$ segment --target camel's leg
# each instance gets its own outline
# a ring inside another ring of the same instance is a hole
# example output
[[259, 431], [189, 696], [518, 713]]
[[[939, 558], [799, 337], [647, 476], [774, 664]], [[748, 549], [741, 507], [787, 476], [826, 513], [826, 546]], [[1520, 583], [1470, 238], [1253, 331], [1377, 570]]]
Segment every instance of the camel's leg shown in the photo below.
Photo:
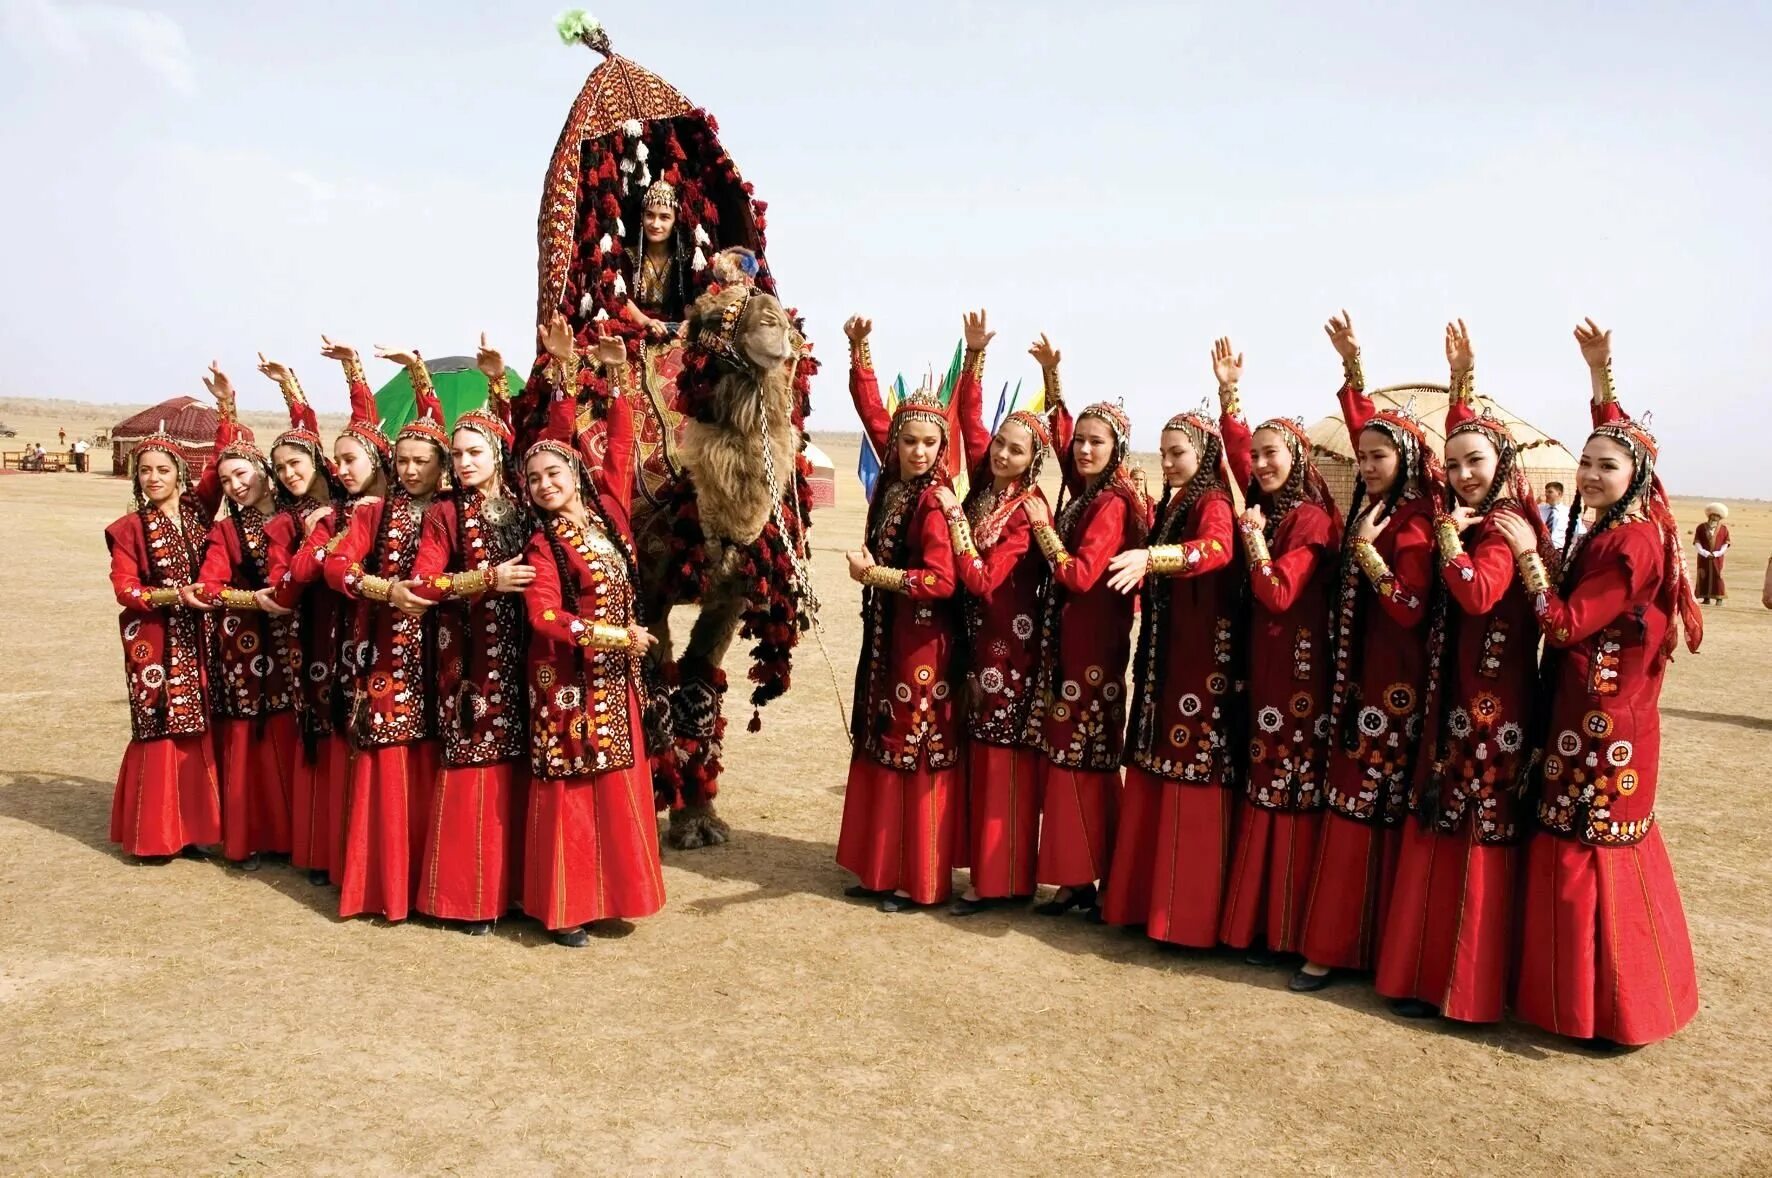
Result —
[[674, 702], [674, 719], [680, 741], [687, 754], [683, 767], [683, 808], [672, 811], [668, 840], [672, 847], [687, 849], [726, 842], [730, 827], [717, 815], [713, 802], [721, 766], [721, 715], [725, 686], [723, 678], [716, 673], [737, 631], [745, 602], [737, 578], [725, 575], [708, 586], [678, 669], [678, 681]]

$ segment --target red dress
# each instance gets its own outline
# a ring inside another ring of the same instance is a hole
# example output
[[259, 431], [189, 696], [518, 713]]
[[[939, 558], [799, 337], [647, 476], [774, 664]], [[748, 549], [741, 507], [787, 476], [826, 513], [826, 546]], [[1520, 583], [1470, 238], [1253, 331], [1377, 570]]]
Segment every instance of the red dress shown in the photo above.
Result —
[[633, 543], [629, 513], [633, 485], [631, 420], [618, 397], [609, 409], [609, 463], [591, 475], [608, 527], [592, 511], [590, 525], [582, 530], [565, 517], [554, 517], [529, 540], [525, 558], [537, 573], [524, 598], [531, 630], [527, 662], [531, 767], [522, 902], [525, 911], [552, 930], [571, 929], [593, 921], [650, 916], [664, 905], [652, 779], [642, 725], [641, 657], [625, 645], [602, 645], [602, 635], [626, 643], [625, 628], [635, 622], [635, 587], [631, 578]]
[[[295, 616], [268, 616], [254, 604], [249, 608], [219, 608], [217, 651], [221, 680], [215, 692], [215, 709], [220, 719], [224, 854], [236, 862], [260, 852], [289, 853], [292, 847], [293, 780], [300, 755], [300, 731], [295, 709], [302, 659]], [[220, 602], [223, 589], [254, 590], [269, 587], [268, 517], [254, 508], [230, 505], [228, 515], [212, 525], [200, 577], [207, 599]]]
[[[119, 616], [132, 734], [117, 775], [109, 835], [129, 855], [151, 857], [174, 855], [187, 848], [221, 841], [221, 796], [210, 726], [210, 619], [175, 603], [157, 603], [168, 588], [195, 583], [199, 568], [201, 539], [209, 512], [196, 496], [187, 494], [177, 501], [178, 523], [150, 505], [119, 518], [105, 530], [114, 594], [123, 611]], [[155, 589], [163, 590], [151, 604], [148, 594]]]
[[434, 501], [427, 512], [412, 576], [423, 583], [414, 593], [437, 603], [437, 694], [444, 763], [431, 796], [416, 906], [432, 917], [470, 921], [494, 920], [520, 901], [522, 839], [526, 816], [528, 732], [524, 704], [526, 637], [521, 595], [489, 592], [482, 579], [488, 569], [521, 556], [528, 536], [522, 507], [507, 493], [489, 501], [505, 505], [487, 514], [488, 497], [473, 489]]
[[368, 578], [409, 579], [421, 533], [424, 508], [398, 487], [389, 498], [358, 504], [343, 532], [333, 538], [324, 572], [329, 585], [353, 600], [344, 664], [351, 681], [350, 731], [354, 747], [343, 815], [339, 869], [340, 917], [379, 912], [392, 922], [406, 919], [412, 901], [440, 752], [437, 739], [435, 620], [428, 615], [413, 618], [381, 601], [362, 597]]
[[1141, 599], [1143, 620], [1135, 663], [1119, 827], [1101, 907], [1105, 924], [1142, 925], [1153, 939], [1199, 948], [1215, 946], [1232, 837], [1231, 758], [1239, 753], [1233, 735], [1238, 706], [1234, 644], [1242, 569], [1231, 562], [1235, 520], [1228, 492], [1214, 487], [1193, 500], [1166, 506], [1151, 534], [1151, 547], [1173, 546], [1182, 566], [1173, 573], [1148, 573]]
[[[863, 640], [856, 673], [851, 726], [854, 741], [836, 857], [870, 891], [904, 891], [916, 905], [938, 903], [951, 896], [951, 872], [966, 841], [960, 773], [962, 734], [956, 688], [960, 623], [951, 600], [958, 583], [951, 525], [937, 500], [932, 477], [905, 482], [896, 478], [890, 428], [871, 368], [857, 362], [851, 368], [851, 391], [870, 440], [888, 465], [869, 513], [867, 549], [879, 564], [902, 575], [898, 590], [869, 586], [863, 591]], [[978, 565], [976, 554], [962, 553], [959, 558]]]
[[1422, 820], [1403, 824], [1394, 889], [1377, 959], [1376, 990], [1387, 997], [1419, 999], [1438, 1007], [1446, 1018], [1475, 1022], [1499, 1021], [1506, 1005], [1514, 932], [1518, 845], [1528, 818], [1520, 800], [1530, 756], [1528, 741], [1537, 674], [1537, 626], [1508, 542], [1494, 523], [1504, 513], [1526, 520], [1529, 508], [1509, 499], [1495, 504], [1460, 546], [1448, 516], [1435, 523], [1440, 535], [1441, 576], [1447, 593], [1437, 696], [1428, 713], [1435, 739], [1423, 746], [1410, 806]]
[[1720, 601], [1726, 599], [1726, 588], [1723, 575], [1726, 552], [1730, 544], [1728, 527], [1720, 522], [1713, 525], [1708, 520], [1695, 528], [1694, 539], [1697, 557], [1694, 587], [1695, 595], [1702, 601]]
[[297, 706], [301, 744], [292, 781], [291, 863], [298, 868], [327, 872], [337, 867], [343, 797], [349, 772], [350, 747], [346, 733], [348, 693], [344, 685], [341, 653], [348, 635], [349, 601], [323, 582], [325, 547], [349, 506], [335, 503], [311, 535], [304, 538], [305, 516], [315, 505], [306, 502], [279, 512], [267, 522], [268, 580], [278, 604], [295, 612], [301, 659]]
[[1546, 747], [1536, 776], [1539, 829], [1528, 841], [1523, 882], [1521, 954], [1514, 1004], [1517, 1016], [1560, 1035], [1644, 1045], [1676, 1033], [1699, 1008], [1696, 974], [1682, 902], [1654, 815], [1660, 748], [1659, 698], [1667, 659], [1660, 651], [1671, 621], [1665, 599], [1663, 540], [1656, 524], [1633, 519], [1582, 540], [1560, 590], [1536, 596], [1535, 605], [1547, 646], [1544, 674], [1550, 690]]
[[[1371, 547], [1385, 566], [1383, 573], [1362, 566], [1359, 544], [1344, 544], [1335, 612], [1334, 688], [1327, 773], [1327, 808], [1307, 900], [1300, 950], [1310, 963], [1362, 971], [1372, 968], [1387, 915], [1415, 750], [1420, 734], [1427, 676], [1424, 636], [1433, 575], [1432, 501], [1413, 486], [1400, 499]], [[1350, 433], [1356, 440], [1370, 403], [1356, 386], [1346, 386], [1341, 395]], [[1410, 478], [1412, 472], [1400, 468], [1397, 478]], [[1350, 534], [1359, 521], [1348, 520]]]
[[[1041, 751], [1041, 824], [1037, 872], [1040, 883], [1079, 888], [1105, 877], [1118, 810], [1125, 715], [1124, 683], [1129, 655], [1134, 600], [1107, 587], [1106, 569], [1113, 556], [1141, 543], [1147, 524], [1144, 507], [1123, 486], [1111, 481], [1086, 503], [1075, 497], [1055, 523], [1067, 555], [1051, 567], [1050, 597], [1043, 615], [1038, 659], [1041, 674], [1029, 726]], [[1069, 419], [1061, 408], [1056, 444], [1068, 469]]]
[[1033, 895], [1034, 891], [1039, 812], [1038, 778], [1041, 756], [1028, 742], [1028, 723], [1038, 669], [1036, 642], [1048, 565], [1032, 541], [1032, 525], [1022, 505], [1032, 498], [1045, 499], [1038, 486], [1013, 487], [1000, 499], [990, 489], [989, 436], [984, 430], [976, 371], [969, 365], [958, 394], [971, 394], [962, 416], [968, 454], [983, 456], [972, 471], [973, 486], [986, 488], [968, 502], [969, 529], [980, 561], [959, 561], [956, 569], [966, 593], [960, 602], [967, 638], [967, 852], [972, 887], [982, 899]]

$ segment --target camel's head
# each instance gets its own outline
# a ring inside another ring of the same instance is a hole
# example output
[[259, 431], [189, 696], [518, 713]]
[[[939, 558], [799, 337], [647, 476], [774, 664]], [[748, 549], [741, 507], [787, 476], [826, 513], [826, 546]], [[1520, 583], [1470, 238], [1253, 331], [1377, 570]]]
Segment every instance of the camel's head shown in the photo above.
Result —
[[775, 297], [746, 285], [736, 285], [721, 289], [699, 299], [692, 312], [692, 340], [734, 366], [747, 366], [760, 373], [779, 366], [794, 354], [795, 334], [787, 314]]

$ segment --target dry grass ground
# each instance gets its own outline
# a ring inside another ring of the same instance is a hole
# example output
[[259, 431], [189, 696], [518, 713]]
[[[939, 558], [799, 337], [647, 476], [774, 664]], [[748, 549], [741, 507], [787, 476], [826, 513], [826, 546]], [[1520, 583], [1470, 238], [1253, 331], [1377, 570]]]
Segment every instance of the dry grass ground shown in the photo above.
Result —
[[[1756, 603], [1772, 543], [1772, 508], [1746, 504], [1735, 512], [1731, 606], [1710, 612], [1706, 652], [1678, 660], [1668, 681], [1662, 814], [1696, 942], [1704, 1009], [1683, 1035], [1632, 1055], [1601, 1059], [1519, 1025], [1464, 1030], [1399, 1021], [1359, 982], [1302, 997], [1284, 991], [1284, 975], [1222, 955], [1161, 952], [1133, 935], [1008, 910], [961, 922], [938, 914], [887, 917], [840, 896], [847, 879], [832, 862], [847, 749], [841, 721], [857, 639], [857, 595], [836, 554], [860, 533], [853, 444], [830, 443], [842, 503], [818, 518], [816, 572], [838, 691], [814, 642], [801, 647], [793, 693], [770, 709], [759, 736], [734, 723], [723, 808], [737, 836], [726, 848], [665, 855], [668, 908], [628, 936], [561, 951], [520, 920], [479, 941], [426, 925], [336, 921], [332, 896], [283, 867], [248, 876], [193, 861], [148, 868], [122, 861], [105, 842], [113, 773], [129, 732], [100, 529], [124, 508], [124, 484], [98, 475], [0, 476], [0, 1044], [0, 1172], [801, 1172], [1764, 1173], [1772, 1170], [1772, 922], [1772, 805], [1764, 788], [1772, 758], [1772, 615]], [[0, 408], [25, 441], [106, 423], [109, 413], [31, 415], [16, 401]]]

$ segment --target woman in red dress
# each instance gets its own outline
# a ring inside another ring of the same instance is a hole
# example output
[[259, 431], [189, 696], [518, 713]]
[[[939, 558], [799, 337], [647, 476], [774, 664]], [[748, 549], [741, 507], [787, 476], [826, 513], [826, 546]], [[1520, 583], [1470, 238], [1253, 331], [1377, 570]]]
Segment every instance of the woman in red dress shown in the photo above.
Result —
[[1658, 446], [1645, 428], [1625, 415], [1612, 390], [1609, 334], [1588, 321], [1575, 332], [1593, 379], [1595, 428], [1583, 450], [1578, 469], [1579, 504], [1597, 510], [1597, 523], [1564, 557], [1557, 583], [1552, 584], [1537, 553], [1537, 536], [1524, 522], [1503, 518], [1498, 524], [1514, 550], [1546, 642], [1547, 738], [1536, 776], [1539, 827], [1526, 846], [1516, 1015], [1542, 1028], [1608, 1048], [1648, 1044], [1678, 1032], [1698, 1011], [1697, 979], [1683, 907], [1654, 813], [1660, 750], [1659, 695], [1682, 625], [1689, 650], [1699, 650], [1704, 622], [1685, 572], [1679, 532], [1655, 469]]
[[504, 361], [482, 338], [477, 362], [488, 379], [487, 406], [459, 416], [452, 437], [454, 494], [434, 500], [426, 514], [410, 587], [395, 587], [394, 595], [437, 604], [437, 694], [444, 763], [430, 801], [416, 906], [426, 916], [458, 922], [469, 935], [485, 935], [497, 918], [519, 901], [529, 742], [522, 687], [527, 646], [521, 596], [536, 574], [521, 558], [532, 529], [505, 473], [513, 437]]
[[[214, 707], [220, 719], [220, 774], [223, 791], [223, 847], [226, 858], [246, 870], [257, 870], [262, 852], [285, 855], [292, 850], [291, 813], [301, 737], [296, 708], [302, 655], [293, 616], [263, 593], [270, 585], [270, 540], [265, 529], [276, 513], [270, 464], [244, 430], [225, 443], [218, 437], [216, 469], [227, 499], [227, 515], [211, 526], [199, 579], [204, 600], [220, 607], [216, 649], [221, 678]], [[214, 384], [224, 419], [234, 420], [234, 394], [226, 376], [214, 369]]]
[[1728, 512], [1727, 506], [1721, 503], [1711, 503], [1705, 507], [1706, 521], [1696, 528], [1693, 539], [1697, 558], [1695, 593], [1701, 604], [1722, 604], [1726, 598], [1726, 587], [1723, 576], [1725, 559], [1730, 543], [1730, 535], [1725, 522]]
[[1515, 519], [1531, 529], [1539, 547], [1549, 554], [1547, 535], [1506, 423], [1478, 413], [1473, 404], [1473, 353], [1462, 321], [1447, 326], [1446, 345], [1451, 374], [1445, 453], [1449, 492], [1434, 522], [1445, 596], [1436, 601], [1429, 632], [1430, 681], [1426, 735], [1415, 766], [1409, 807], [1419, 821], [1403, 823], [1394, 889], [1377, 959], [1376, 988], [1404, 1016], [1494, 1023], [1506, 1006], [1514, 931], [1518, 846], [1530, 815], [1520, 802], [1533, 754], [1528, 739], [1537, 674], [1537, 625], [1501, 522]]
[[[1037, 673], [1037, 632], [1048, 565], [1031, 542], [1031, 523], [1021, 504], [1044, 495], [1036, 483], [1050, 447], [1049, 425], [1041, 415], [1017, 410], [1006, 415], [993, 436], [985, 432], [982, 417], [982, 376], [985, 348], [991, 337], [983, 311], [966, 319], [967, 354], [960, 387], [962, 428], [968, 456], [977, 456], [964, 509], [979, 562], [959, 561], [956, 568], [965, 591], [961, 604], [968, 644], [967, 685], [967, 847], [971, 886], [949, 906], [953, 916], [973, 915], [999, 900], [1034, 895], [1039, 812], [1038, 779], [1039, 753], [1028, 744], [1027, 724]], [[951, 504], [951, 491], [936, 489], [945, 511]]]
[[222, 841], [221, 796], [212, 735], [209, 673], [211, 633], [210, 606], [195, 594], [207, 522], [216, 510], [219, 491], [212, 477], [192, 490], [186, 464], [176, 442], [162, 431], [142, 439], [131, 454], [133, 509], [105, 529], [124, 655], [132, 734], [117, 775], [109, 838], [138, 859], [163, 862], [178, 854], [203, 859], [202, 847]]
[[261, 356], [259, 370], [278, 384], [290, 413], [291, 428], [278, 436], [270, 449], [278, 511], [265, 523], [267, 587], [256, 593], [265, 612], [293, 611], [300, 658], [296, 671], [296, 708], [301, 746], [294, 765], [291, 796], [291, 865], [307, 871], [310, 884], [327, 883], [335, 833], [330, 798], [348, 773], [349, 748], [344, 733], [343, 693], [334, 688], [345, 607], [344, 598], [324, 588], [302, 595], [289, 573], [300, 549], [316, 527], [342, 509], [348, 494], [326, 457], [316, 417], [292, 369]]
[[1329, 487], [1315, 465], [1302, 421], [1269, 418], [1250, 433], [1236, 400], [1243, 360], [1221, 339], [1214, 356], [1224, 410], [1220, 425], [1236, 481], [1248, 487], [1248, 505], [1238, 521], [1249, 577], [1251, 604], [1248, 626], [1247, 778], [1235, 823], [1234, 850], [1219, 927], [1220, 940], [1245, 952], [1249, 963], [1265, 965], [1298, 950], [1308, 886], [1321, 830], [1325, 763], [1329, 747], [1330, 671], [1326, 633], [1335, 585], [1341, 519]]
[[645, 689], [640, 665], [654, 638], [636, 619], [635, 552], [629, 514], [633, 483], [633, 424], [619, 384], [627, 359], [618, 339], [600, 339], [598, 356], [616, 389], [607, 409], [607, 447], [602, 462], [587, 474], [590, 441], [577, 430], [572, 392], [579, 387], [579, 361], [570, 328], [557, 314], [542, 335], [554, 391], [547, 429], [525, 454], [526, 487], [543, 520], [525, 550], [536, 575], [524, 597], [531, 629], [527, 661], [531, 754], [523, 907], [568, 948], [588, 943], [587, 924], [651, 916], [665, 903], [652, 782], [642, 721]]
[[[350, 779], [351, 742], [349, 733], [350, 669], [344, 658], [351, 641], [352, 609], [350, 600], [324, 582], [329, 541], [342, 530], [357, 505], [385, 497], [392, 478], [393, 444], [378, 426], [377, 409], [355, 350], [323, 338], [322, 354], [344, 364], [352, 414], [334, 443], [332, 472], [337, 484], [324, 507], [290, 518], [300, 537], [290, 549], [273, 543], [270, 554], [272, 596], [281, 607], [298, 611], [305, 672], [304, 746], [308, 731], [329, 723], [330, 729], [311, 751], [304, 747], [304, 762], [296, 772], [293, 860], [305, 843], [310, 882], [317, 885], [342, 879], [345, 801]], [[281, 366], [272, 365], [267, 374], [280, 381]], [[309, 795], [304, 819], [303, 794]]]
[[[1035, 541], [1051, 567], [1050, 597], [1044, 610], [1039, 655], [1040, 678], [1029, 724], [1041, 751], [1041, 825], [1037, 871], [1038, 882], [1059, 886], [1055, 897], [1034, 909], [1045, 916], [1095, 908], [1098, 880], [1106, 877], [1121, 789], [1120, 764], [1125, 722], [1124, 687], [1133, 615], [1133, 600], [1107, 586], [1108, 564], [1115, 555], [1142, 543], [1149, 521], [1149, 504], [1126, 468], [1131, 423], [1120, 405], [1103, 402], [1089, 405], [1078, 416], [1073, 437], [1070, 418], [1060, 401], [1055, 442], [1065, 478], [1056, 521], [1043, 500], [1029, 499], [1022, 505], [1032, 524]], [[1048, 389], [1057, 389], [1060, 354], [1044, 337], [1030, 351], [1041, 365]]]
[[1171, 417], [1160, 434], [1160, 457], [1165, 487], [1145, 547], [1124, 552], [1110, 561], [1109, 587], [1124, 594], [1139, 589], [1142, 621], [1134, 660], [1119, 827], [1100, 910], [1104, 924], [1141, 926], [1154, 940], [1196, 948], [1215, 947], [1231, 844], [1233, 759], [1240, 751], [1236, 620], [1241, 604], [1242, 568], [1232, 562], [1236, 513], [1218, 420], [1203, 410]]
[[1376, 411], [1364, 391], [1357, 341], [1345, 312], [1325, 327], [1343, 361], [1345, 378], [1339, 397], [1360, 473], [1341, 557], [1339, 595], [1331, 618], [1334, 671], [1326, 815], [1307, 901], [1300, 949], [1307, 960], [1289, 983], [1294, 991], [1314, 991], [1328, 984], [1331, 969], [1372, 969], [1387, 912], [1413, 760], [1422, 724], [1427, 673], [1423, 634], [1434, 589], [1432, 519], [1444, 476], [1419, 421], [1406, 412]]
[[956, 698], [961, 622], [950, 601], [957, 585], [956, 561], [980, 565], [960, 505], [945, 508], [936, 490], [946, 483], [947, 416], [927, 389], [906, 397], [889, 419], [881, 402], [867, 342], [872, 322], [853, 316], [844, 326], [851, 345], [850, 388], [854, 404], [884, 468], [868, 509], [865, 548], [847, 554], [851, 577], [863, 585], [863, 640], [856, 673], [851, 729], [855, 744], [848, 775], [836, 861], [860, 879], [846, 894], [878, 898], [882, 912], [900, 912], [950, 899], [952, 869], [967, 843], [960, 772], [962, 733]]
[[378, 351], [378, 355], [405, 365], [412, 381], [419, 416], [398, 432], [395, 442], [397, 481], [388, 498], [360, 502], [341, 532], [331, 538], [324, 572], [329, 586], [354, 601], [345, 662], [352, 679], [351, 732], [354, 747], [341, 834], [340, 917], [379, 912], [390, 921], [404, 920], [410, 911], [439, 757], [436, 709], [436, 626], [417, 603], [391, 605], [393, 585], [411, 579], [425, 512], [442, 483], [449, 440], [442, 427], [443, 413], [425, 365], [416, 353]]

